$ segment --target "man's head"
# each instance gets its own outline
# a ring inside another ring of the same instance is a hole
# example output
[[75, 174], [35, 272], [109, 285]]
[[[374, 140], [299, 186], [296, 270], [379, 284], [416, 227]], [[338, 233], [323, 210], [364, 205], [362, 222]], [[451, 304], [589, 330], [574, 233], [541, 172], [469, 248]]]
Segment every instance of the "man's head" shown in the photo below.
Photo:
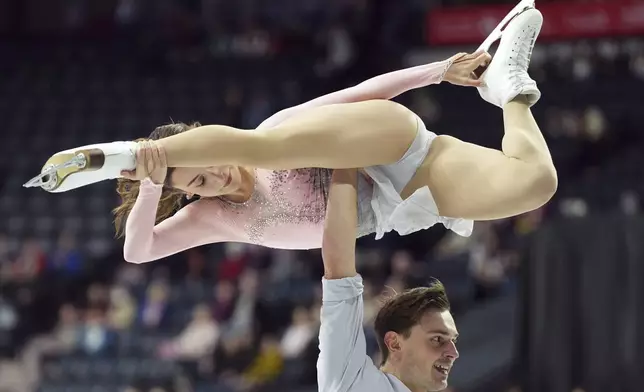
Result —
[[393, 373], [412, 390], [439, 391], [446, 388], [448, 375], [454, 362], [459, 355], [455, 345], [458, 334], [450, 310], [449, 302], [443, 286], [440, 282], [436, 281], [428, 287], [415, 288], [393, 296], [385, 302], [376, 317], [374, 325], [382, 357], [383, 370]]

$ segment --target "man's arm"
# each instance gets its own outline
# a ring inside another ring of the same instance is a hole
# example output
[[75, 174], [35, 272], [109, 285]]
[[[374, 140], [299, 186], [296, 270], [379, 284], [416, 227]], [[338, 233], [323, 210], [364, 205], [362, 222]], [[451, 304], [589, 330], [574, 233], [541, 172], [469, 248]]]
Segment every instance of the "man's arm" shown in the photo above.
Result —
[[347, 277], [353, 277], [357, 275], [355, 264], [355, 240], [357, 232], [357, 170], [353, 169], [346, 170], [335, 170], [333, 173], [327, 205], [322, 244], [322, 255], [326, 279], [339, 279]]
[[378, 373], [373, 363], [366, 353], [366, 343], [363, 327], [363, 289], [362, 278], [356, 273], [355, 258], [355, 242], [357, 226], [357, 170], [334, 170], [329, 196], [323, 238], [322, 251], [325, 273], [323, 280], [323, 302], [321, 312], [321, 324], [319, 338], [320, 353], [317, 365], [318, 373], [318, 390], [328, 392], [345, 392], [351, 390], [359, 390], [358, 385], [372, 384], [374, 373]]

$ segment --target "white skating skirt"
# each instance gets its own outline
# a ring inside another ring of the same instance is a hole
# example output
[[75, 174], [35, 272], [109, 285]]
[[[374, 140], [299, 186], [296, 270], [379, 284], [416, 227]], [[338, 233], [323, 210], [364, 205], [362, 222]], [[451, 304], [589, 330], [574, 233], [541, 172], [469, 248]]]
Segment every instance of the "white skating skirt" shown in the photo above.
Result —
[[401, 198], [400, 193], [412, 178], [426, 157], [432, 143], [437, 135], [427, 130], [422, 120], [417, 116], [418, 126], [418, 131], [414, 141], [402, 158], [397, 162], [393, 164], [369, 167], [364, 169], [374, 184], [370, 184], [363, 176], [360, 176], [358, 186], [359, 236], [376, 232], [376, 239], [382, 238], [384, 234], [393, 230], [403, 235], [426, 229], [438, 223], [442, 224], [448, 229], [462, 236], [470, 236], [473, 230], [473, 221], [464, 219], [441, 216], [429, 188], [426, 186], [417, 190], [405, 200]]

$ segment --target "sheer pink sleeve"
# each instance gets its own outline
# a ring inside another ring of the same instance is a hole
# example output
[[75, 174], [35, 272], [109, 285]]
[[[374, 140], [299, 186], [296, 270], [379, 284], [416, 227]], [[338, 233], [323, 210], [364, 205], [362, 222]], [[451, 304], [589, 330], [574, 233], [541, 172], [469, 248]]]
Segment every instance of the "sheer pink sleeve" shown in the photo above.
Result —
[[234, 226], [230, 220], [222, 216], [222, 211], [215, 210], [215, 206], [201, 200], [184, 207], [173, 216], [155, 226], [156, 213], [162, 190], [162, 186], [156, 185], [147, 179], [142, 181], [138, 197], [127, 220], [125, 230], [124, 257], [126, 261], [134, 263], [143, 263], [159, 259], [182, 251], [191, 248], [210, 243], [232, 241], [234, 236]]
[[405, 92], [430, 85], [441, 83], [447, 70], [452, 65], [450, 60], [427, 64], [392, 72], [374, 77], [352, 87], [322, 96], [297, 106], [285, 109], [275, 114], [263, 122], [257, 129], [274, 127], [292, 116], [304, 110], [325, 105], [357, 102], [378, 99], [391, 99]]

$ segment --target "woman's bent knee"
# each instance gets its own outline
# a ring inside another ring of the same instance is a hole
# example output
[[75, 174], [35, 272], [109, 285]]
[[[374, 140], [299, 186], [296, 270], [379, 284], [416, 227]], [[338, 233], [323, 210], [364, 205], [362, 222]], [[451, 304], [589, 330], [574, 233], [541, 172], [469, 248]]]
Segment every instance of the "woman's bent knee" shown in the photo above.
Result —
[[552, 199], [558, 188], [558, 178], [556, 169], [551, 162], [537, 163], [534, 172], [534, 179], [532, 188], [529, 192], [530, 197], [534, 199], [536, 204], [538, 204], [537, 208], [545, 204]]

